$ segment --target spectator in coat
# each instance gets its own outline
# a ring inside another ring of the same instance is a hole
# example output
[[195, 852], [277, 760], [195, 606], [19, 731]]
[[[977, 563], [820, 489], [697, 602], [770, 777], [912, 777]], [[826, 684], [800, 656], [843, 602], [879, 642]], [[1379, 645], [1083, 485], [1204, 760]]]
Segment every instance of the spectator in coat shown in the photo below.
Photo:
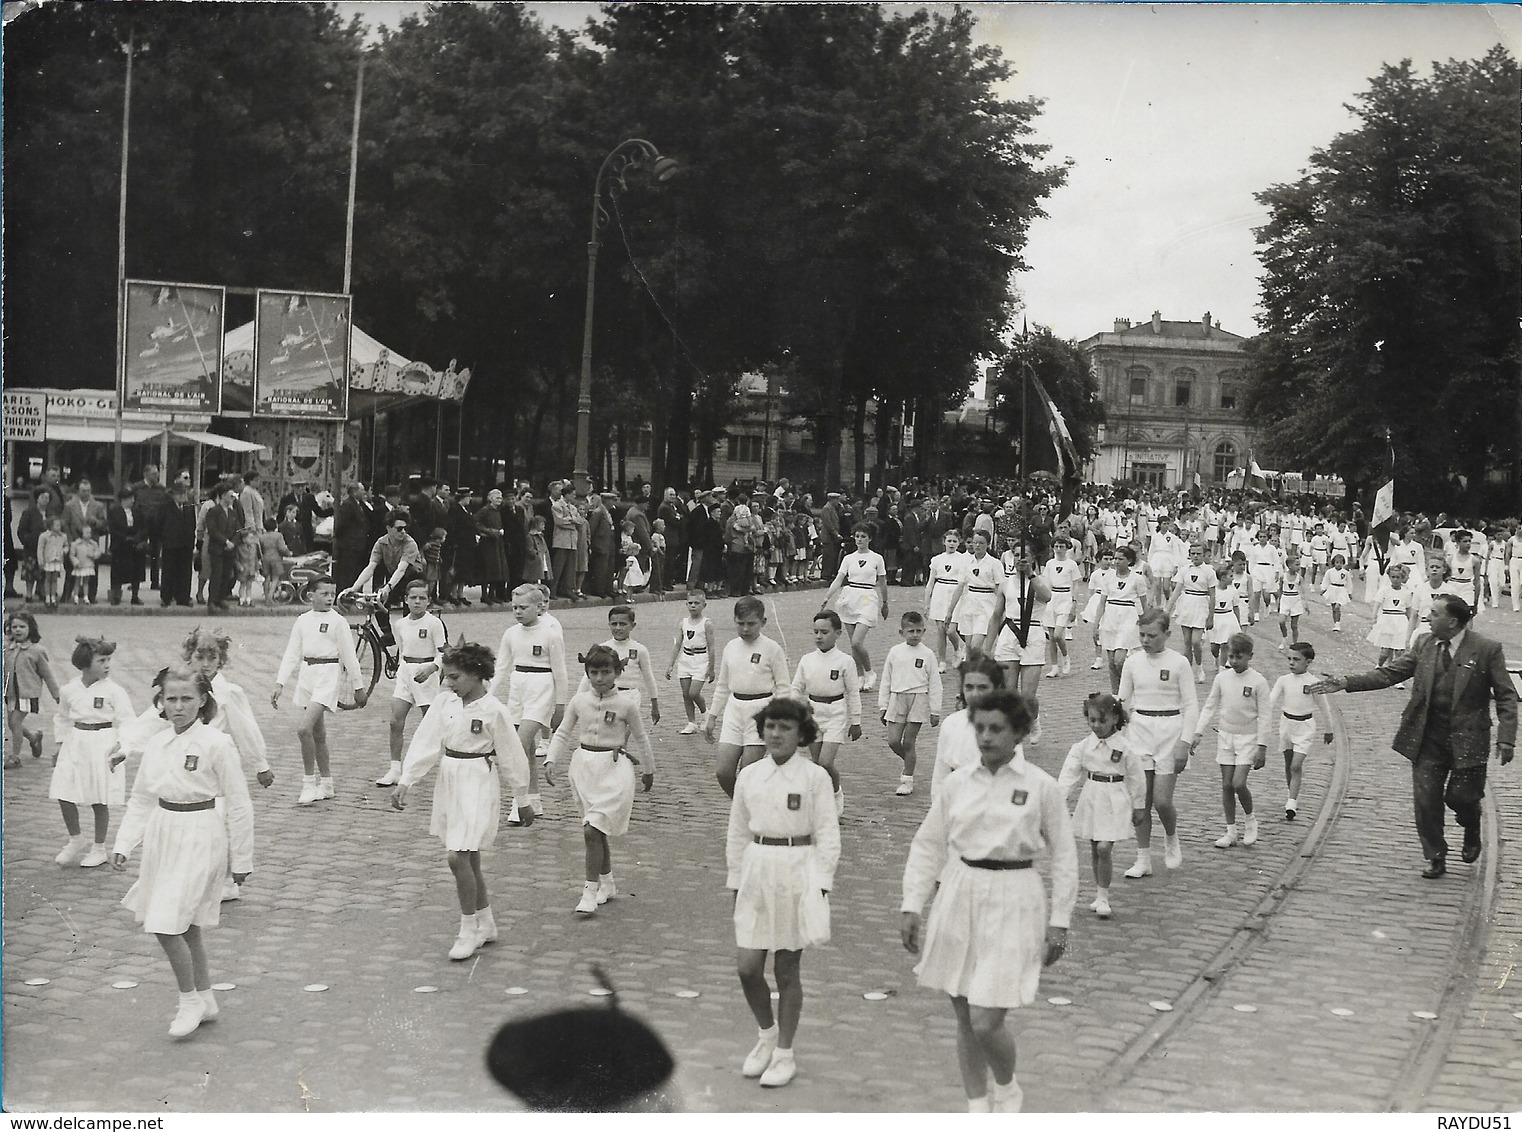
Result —
[[462, 485], [453, 493], [445, 525], [448, 540], [446, 546], [454, 544], [453, 570], [448, 600], [452, 606], [468, 606], [472, 604], [463, 596], [464, 585], [473, 583], [479, 572], [477, 548], [478, 536], [476, 532], [473, 507], [479, 507], [479, 501], [472, 488]]
[[564, 497], [564, 483], [554, 479], [548, 487], [550, 509], [552, 592], [555, 597], [570, 599], [575, 595], [575, 566], [578, 532], [575, 505]]
[[236, 507], [234, 485], [224, 480], [213, 489], [213, 504], [206, 514], [203, 527], [203, 538], [206, 552], [208, 593], [207, 598], [208, 611], [225, 612], [234, 577], [236, 539], [242, 525]]
[[145, 561], [148, 571], [150, 588], [158, 590], [160, 586], [160, 547], [159, 524], [161, 516], [169, 502], [169, 492], [167, 486], [161, 482], [159, 466], [149, 463], [143, 470], [143, 480], [134, 487], [137, 508], [148, 536], [144, 546]]
[[137, 507], [134, 489], [124, 488], [119, 494], [118, 501], [108, 511], [108, 526], [110, 537], [110, 578], [109, 601], [112, 606], [120, 604], [123, 588], [130, 587], [130, 605], [143, 605], [139, 591], [143, 579], [146, 550], [150, 533], [141, 510]]
[[170, 488], [169, 499], [159, 514], [157, 526], [160, 545], [161, 567], [160, 604], [165, 607], [174, 604], [187, 607], [191, 605], [191, 580], [197, 525], [197, 506], [190, 500], [187, 482], [177, 480]]
[[482, 603], [491, 607], [508, 599], [504, 589], [508, 574], [504, 542], [503, 493], [493, 488], [487, 495], [485, 504], [474, 515], [478, 539], [477, 548], [477, 580], [481, 583]]
[[[71, 545], [82, 536], [84, 527], [88, 525], [97, 540], [108, 528], [108, 517], [105, 503], [93, 496], [92, 482], [82, 477], [78, 483], [76, 494], [64, 503], [62, 515], [65, 534]], [[77, 583], [75, 574], [71, 570], [66, 571], [62, 601], [68, 601]]]
[[368, 492], [365, 483], [356, 482], [346, 485], [344, 499], [337, 509], [334, 522], [334, 549], [333, 576], [340, 592], [351, 587], [368, 559], [370, 549], [376, 540], [370, 537], [372, 517], [368, 502]]
[[675, 488], [666, 487], [656, 517], [664, 521], [664, 531], [667, 542], [666, 561], [666, 586], [674, 589], [673, 582], [687, 577], [686, 564], [687, 545], [684, 527], [684, 522], [687, 512]]
[[587, 589], [590, 594], [601, 597], [612, 597], [614, 590], [614, 576], [618, 546], [618, 539], [609, 505], [618, 498], [614, 492], [592, 495], [593, 505], [588, 516], [589, 560]]

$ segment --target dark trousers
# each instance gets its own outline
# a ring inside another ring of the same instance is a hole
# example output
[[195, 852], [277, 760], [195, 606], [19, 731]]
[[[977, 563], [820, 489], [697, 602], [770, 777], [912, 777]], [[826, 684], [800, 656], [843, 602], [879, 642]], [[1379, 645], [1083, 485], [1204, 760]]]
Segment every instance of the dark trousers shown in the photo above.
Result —
[[1446, 736], [1440, 737], [1425, 737], [1413, 766], [1413, 793], [1416, 828], [1424, 856], [1429, 860], [1445, 857], [1448, 849], [1444, 834], [1445, 818], [1444, 805], [1453, 810], [1458, 824], [1467, 831], [1478, 831], [1480, 822], [1480, 805], [1485, 790], [1486, 766], [1483, 761], [1472, 767], [1454, 768]]
[[554, 596], [567, 599], [572, 596], [575, 586], [574, 568], [576, 551], [574, 548], [552, 548], [550, 552], [551, 562], [551, 589]]
[[225, 606], [233, 586], [235, 571], [235, 561], [234, 552], [220, 547], [210, 547], [208, 555], [208, 592], [207, 599], [208, 607], [213, 609]]
[[157, 539], [152, 539], [144, 546], [144, 555], [149, 574], [149, 588], [161, 591], [161, 564], [163, 553], [161, 545]]
[[647, 588], [649, 592], [658, 593], [664, 593], [667, 588], [665, 576], [665, 552], [652, 552], [651, 559], [650, 578]]
[[841, 540], [837, 537], [830, 537], [828, 535], [823, 538], [823, 567], [822, 574], [825, 579], [833, 580], [840, 567], [842, 549]]
[[702, 587], [702, 569], [704, 561], [705, 552], [700, 549], [694, 548], [689, 551], [690, 562], [686, 581], [688, 592], [696, 592]]
[[191, 574], [194, 550], [192, 546], [180, 547], [165, 547], [161, 549], [161, 580], [160, 593], [161, 603], [166, 606], [174, 602], [186, 606], [191, 605]]
[[729, 551], [726, 555], [727, 577], [727, 588], [729, 596], [736, 597], [748, 595], [754, 586], [754, 554], [750, 552], [737, 553]]
[[593, 549], [589, 554], [589, 564], [585, 587], [587, 593], [600, 597], [608, 597], [612, 595], [613, 583], [612, 555], [607, 551]]

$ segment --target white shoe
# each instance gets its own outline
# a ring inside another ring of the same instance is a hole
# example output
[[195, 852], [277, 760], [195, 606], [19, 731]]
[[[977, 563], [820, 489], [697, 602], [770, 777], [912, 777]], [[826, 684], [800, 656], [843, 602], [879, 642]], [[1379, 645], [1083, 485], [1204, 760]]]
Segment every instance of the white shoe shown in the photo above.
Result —
[[679, 732], [680, 735], [691, 735], [697, 733], [698, 728], [695, 723], [689, 721]]
[[1038, 720], [1033, 730], [1026, 738], [1025, 742], [1033, 746], [1039, 744], [1042, 739], [1042, 729]]
[[778, 1041], [778, 1030], [775, 1024], [771, 1029], [760, 1031], [757, 1043], [745, 1058], [742, 1067], [742, 1075], [747, 1078], [756, 1078], [761, 1076], [769, 1066]]
[[1059, 673], [1057, 666], [1054, 665], [1047, 669], [1043, 674], [1043, 678], [1056, 678]]
[[1007, 1085], [1001, 1086], [996, 1082], [991, 1081], [988, 1095], [991, 1113], [1018, 1113], [1022, 1111], [1023, 1101], [1023, 1091], [1016, 1078], [1012, 1077]]
[[1112, 915], [1112, 910], [1107, 898], [1103, 897], [1099, 897], [1091, 906], [1092, 910], [1096, 913], [1097, 918], [1104, 920], [1110, 919]]
[[401, 763], [392, 762], [390, 768], [385, 775], [375, 781], [376, 787], [388, 787], [397, 785], [400, 778]]
[[477, 934], [482, 944], [496, 941], [499, 937], [499, 931], [492, 912], [489, 908], [477, 910]]
[[470, 958], [479, 948], [482, 941], [475, 927], [462, 927], [448, 954], [449, 959], [453, 961], [460, 961]]
[[863, 680], [861, 687], [861, 692], [869, 692], [875, 689], [877, 682], [877, 674], [874, 670], [867, 673]]
[[587, 915], [593, 914], [597, 911], [598, 905], [597, 899], [599, 887], [598, 882], [587, 882], [584, 886], [581, 898], [574, 911], [578, 914]]
[[1245, 820], [1242, 841], [1242, 845], [1252, 845], [1256, 843], [1258, 839], [1258, 820], [1254, 817], [1247, 817]]
[[510, 811], [505, 823], [510, 826], [517, 827], [522, 825], [518, 804], [515, 802]]
[[843, 816], [845, 805], [843, 790], [836, 790], [834, 793], [835, 806], [837, 817]]
[[1124, 877], [1134, 879], [1152, 875], [1153, 870], [1150, 855], [1146, 857], [1139, 856], [1133, 864], [1123, 875]]
[[1226, 830], [1222, 837], [1216, 840], [1214, 844], [1218, 848], [1229, 848], [1237, 845], [1238, 841], [1237, 830], [1234, 824]]
[[1074, 637], [1072, 628], [1067, 628], [1065, 631], [1065, 641], [1072, 641]]
[[1407, 687], [1407, 683], [1403, 681], [1395, 685], [1396, 689], [1401, 690], [1405, 690]]
[[225, 880], [220, 897], [220, 902], [229, 902], [241, 899], [241, 888], [237, 883], [230, 878]]
[[938, 673], [942, 675], [946, 674], [947, 670], [947, 662], [943, 660], [938, 662]]
[[298, 798], [298, 805], [306, 806], [314, 803], [321, 798], [321, 788], [316, 776], [304, 776], [302, 789]]
[[912, 794], [914, 789], [914, 780], [913, 776], [901, 775], [900, 782], [895, 792], [895, 796], [908, 796]]
[[1170, 869], [1176, 869], [1182, 864], [1183, 856], [1181, 843], [1177, 835], [1165, 837], [1165, 847], [1164, 862], [1166, 867]]
[[1341, 627], [1340, 623], [1335, 623], [1332, 627], [1332, 632], [1341, 632]]
[[602, 879], [599, 884], [596, 895], [596, 902], [600, 907], [617, 894], [616, 884], [610, 876]]
[[[1065, 658], [1062, 663], [1061, 676], [1068, 676], [1072, 674], [1071, 658]], [[1069, 630], [1068, 639], [1073, 639]]]
[[1285, 816], [1286, 820], [1292, 821], [1296, 819], [1298, 811], [1297, 799], [1288, 799], [1285, 804]]
[[106, 864], [109, 859], [107, 852], [102, 845], [94, 845], [79, 863], [80, 867], [87, 868], [94, 868]]
[[63, 865], [74, 865], [81, 861], [90, 850], [91, 844], [89, 838], [83, 835], [72, 836], [63, 849], [55, 858], [56, 863]]
[[182, 995], [178, 1010], [169, 1028], [169, 1036], [177, 1038], [185, 1037], [196, 1030], [205, 1017], [205, 1003], [199, 995], [192, 991], [191, 995]]
[[319, 778], [319, 800], [330, 800], [336, 798], [336, 789], [332, 777]]
[[769, 1065], [759, 1078], [762, 1087], [782, 1087], [791, 1082], [796, 1074], [796, 1065], [792, 1050], [773, 1050]]
[[213, 991], [208, 989], [197, 992], [202, 1001], [203, 1007], [203, 1013], [202, 1022], [214, 1021], [221, 1013]]
[[1101, 669], [1103, 665], [1102, 658], [1096, 657], [1090, 667], [1090, 670], [1096, 671]]

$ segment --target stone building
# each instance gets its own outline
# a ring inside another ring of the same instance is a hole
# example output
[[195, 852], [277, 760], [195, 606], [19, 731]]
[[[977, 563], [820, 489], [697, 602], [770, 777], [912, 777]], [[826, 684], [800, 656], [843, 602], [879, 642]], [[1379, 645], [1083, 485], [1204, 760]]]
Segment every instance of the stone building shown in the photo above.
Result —
[[1168, 321], [1155, 311], [1150, 320], [1133, 325], [1128, 319], [1116, 319], [1112, 332], [1096, 334], [1080, 343], [1099, 382], [1107, 422], [1100, 435], [1099, 453], [1086, 470], [1086, 478], [1096, 482], [1128, 481], [1151, 487], [1189, 487], [1197, 473], [1201, 487], [1224, 484], [1231, 471], [1247, 465], [1251, 436], [1243, 414], [1247, 362], [1244, 337], [1221, 329], [1208, 313], [1194, 322]]

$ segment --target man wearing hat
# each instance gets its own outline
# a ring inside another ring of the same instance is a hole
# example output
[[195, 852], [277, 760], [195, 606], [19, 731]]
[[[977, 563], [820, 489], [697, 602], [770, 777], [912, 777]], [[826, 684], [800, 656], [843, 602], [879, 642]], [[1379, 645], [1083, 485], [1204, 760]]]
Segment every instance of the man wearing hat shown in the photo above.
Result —
[[178, 478], [169, 488], [169, 500], [160, 510], [158, 520], [161, 560], [161, 584], [159, 592], [162, 606], [167, 607], [172, 603], [187, 607], [191, 605], [191, 576], [196, 536], [197, 510], [195, 503], [190, 500], [187, 483]]
[[613, 597], [614, 587], [613, 583], [618, 539], [609, 507], [619, 498], [615, 492], [589, 494], [590, 508], [587, 517], [588, 524], [589, 560], [586, 589], [592, 596]]
[[823, 551], [823, 577], [833, 579], [838, 572], [841, 558], [841, 529], [843, 513], [841, 492], [827, 492], [826, 502], [819, 514], [820, 535]]

